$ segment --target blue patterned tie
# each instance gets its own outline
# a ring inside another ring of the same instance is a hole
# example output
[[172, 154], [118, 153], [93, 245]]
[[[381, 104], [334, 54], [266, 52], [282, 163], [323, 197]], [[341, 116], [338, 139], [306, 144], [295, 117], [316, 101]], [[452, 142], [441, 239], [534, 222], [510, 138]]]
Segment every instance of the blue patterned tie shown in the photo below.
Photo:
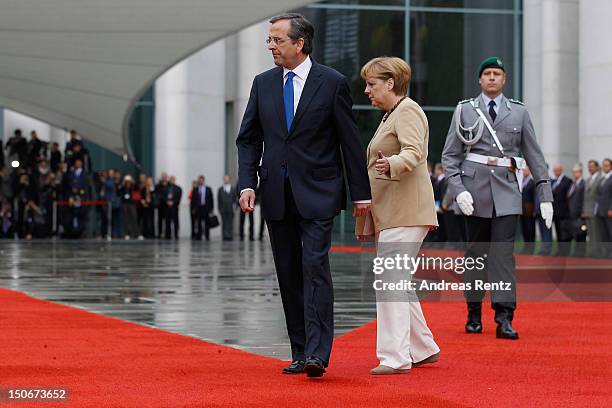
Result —
[[290, 70], [287, 74], [287, 79], [283, 91], [284, 102], [286, 121], [288, 131], [291, 127], [294, 116], [294, 93], [293, 80], [295, 73]]

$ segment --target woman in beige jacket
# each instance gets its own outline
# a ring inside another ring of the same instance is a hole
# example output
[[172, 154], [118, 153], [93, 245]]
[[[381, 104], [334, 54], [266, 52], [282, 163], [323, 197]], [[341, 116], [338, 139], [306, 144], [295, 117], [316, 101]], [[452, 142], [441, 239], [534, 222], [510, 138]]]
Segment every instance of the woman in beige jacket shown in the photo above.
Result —
[[[398, 254], [416, 257], [422, 242], [430, 229], [437, 227], [437, 220], [432, 187], [427, 167], [428, 141], [429, 134], [427, 118], [419, 105], [406, 96], [411, 75], [411, 68], [402, 59], [393, 57], [380, 57], [370, 61], [361, 69], [361, 75], [366, 83], [365, 92], [372, 104], [386, 112], [368, 147], [367, 155], [369, 175], [372, 193], [372, 214], [378, 258], [394, 258]], [[440, 351], [425, 321], [418, 299], [413, 291], [405, 290], [397, 291], [385, 290], [380, 282], [377, 286], [377, 355], [381, 365], [371, 370], [371, 374], [398, 374], [410, 372], [410, 368], [437, 361]], [[401, 269], [387, 270], [375, 278], [387, 283], [411, 279], [410, 270]], [[364, 240], [366, 236], [360, 235], [357, 239]]]

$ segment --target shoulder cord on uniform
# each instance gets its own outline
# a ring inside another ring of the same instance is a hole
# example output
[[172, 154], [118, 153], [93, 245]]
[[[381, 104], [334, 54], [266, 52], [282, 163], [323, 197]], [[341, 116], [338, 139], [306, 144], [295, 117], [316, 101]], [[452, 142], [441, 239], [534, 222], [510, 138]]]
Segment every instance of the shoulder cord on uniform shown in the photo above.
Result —
[[[456, 133], [461, 142], [467, 146], [471, 146], [477, 143], [481, 138], [484, 130], [484, 126], [482, 124], [482, 119], [479, 117], [474, 124], [470, 127], [463, 127], [461, 123], [462, 104], [458, 104], [455, 112], [456, 118]], [[468, 138], [464, 137], [464, 133], [468, 132]], [[476, 134], [474, 137], [474, 131], [477, 127]]]

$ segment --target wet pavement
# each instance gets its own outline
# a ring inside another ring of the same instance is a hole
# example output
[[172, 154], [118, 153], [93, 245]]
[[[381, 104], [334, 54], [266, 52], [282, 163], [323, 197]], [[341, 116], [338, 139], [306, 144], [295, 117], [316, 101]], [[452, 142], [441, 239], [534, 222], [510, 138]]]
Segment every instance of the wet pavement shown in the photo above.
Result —
[[[174, 241], [46, 241], [0, 241], [0, 286], [26, 293], [32, 296], [173, 332], [183, 334], [265, 355], [286, 359], [290, 358], [289, 345], [269, 241], [192, 242], [188, 240]], [[350, 253], [331, 253], [330, 260], [335, 290], [336, 336], [360, 326], [375, 317], [373, 291], [366, 281], [368, 270], [365, 255]]]

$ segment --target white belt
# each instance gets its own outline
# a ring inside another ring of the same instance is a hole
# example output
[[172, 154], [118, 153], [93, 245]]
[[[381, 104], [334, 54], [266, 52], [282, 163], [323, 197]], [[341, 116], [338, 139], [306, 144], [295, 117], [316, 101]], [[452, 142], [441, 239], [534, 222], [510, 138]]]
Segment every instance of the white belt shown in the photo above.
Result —
[[510, 158], [504, 158], [488, 156], [478, 154], [474, 153], [468, 153], [464, 160], [466, 160], [474, 162], [488, 165], [493, 166], [512, 167], [512, 162]]
[[[503, 158], [488, 156], [472, 153], [468, 153], [465, 158], [466, 160], [491, 166], [500, 166], [504, 167], [513, 168], [517, 179], [518, 188], [520, 192], [522, 192], [523, 186], [523, 174], [522, 170], [525, 166], [525, 160], [520, 157], [507, 158]], [[516, 162], [516, 167], [513, 166], [512, 159]]]

